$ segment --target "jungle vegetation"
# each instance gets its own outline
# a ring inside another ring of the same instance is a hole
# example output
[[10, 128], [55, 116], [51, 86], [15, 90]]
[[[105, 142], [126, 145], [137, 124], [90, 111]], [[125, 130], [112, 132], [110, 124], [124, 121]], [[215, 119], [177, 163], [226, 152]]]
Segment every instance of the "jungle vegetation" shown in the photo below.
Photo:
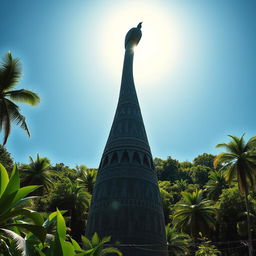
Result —
[[[154, 162], [164, 209], [168, 247], [171, 255], [227, 255], [231, 256], [248, 255], [249, 247], [256, 248], [256, 205], [255, 180], [254, 157], [250, 158], [252, 153], [246, 154], [251, 162], [251, 178], [244, 178], [247, 183], [247, 195], [239, 185], [239, 173], [232, 173], [234, 178], [230, 179], [230, 169], [237, 161], [221, 162], [225, 152], [217, 157], [213, 155], [205, 153], [198, 156], [191, 162], [180, 162], [170, 157], [166, 159], [155, 158]], [[97, 169], [87, 167], [82, 165], [71, 168], [62, 163], [52, 165], [49, 159], [39, 155], [29, 158], [27, 163], [20, 163], [16, 166], [11, 156], [4, 146], [0, 146], [0, 157], [12, 172], [8, 171], [1, 164], [0, 201], [1, 212], [0, 217], [0, 255], [51, 255], [50, 251], [62, 246], [70, 248], [73, 254], [68, 255], [88, 255], [82, 254], [82, 243], [88, 240], [84, 236], [89, 206], [97, 174]], [[95, 247], [99, 246], [102, 250], [111, 248], [102, 246], [102, 241], [106, 242], [109, 238], [95, 238]], [[5, 198], [12, 193], [22, 194], [8, 205]], [[58, 220], [62, 223], [64, 232], [59, 238], [57, 225]], [[24, 250], [33, 250], [31, 254], [24, 254]], [[55, 240], [61, 241], [59, 245], [52, 245]], [[90, 255], [101, 255], [94, 252]], [[87, 250], [93, 250], [92, 245]]]

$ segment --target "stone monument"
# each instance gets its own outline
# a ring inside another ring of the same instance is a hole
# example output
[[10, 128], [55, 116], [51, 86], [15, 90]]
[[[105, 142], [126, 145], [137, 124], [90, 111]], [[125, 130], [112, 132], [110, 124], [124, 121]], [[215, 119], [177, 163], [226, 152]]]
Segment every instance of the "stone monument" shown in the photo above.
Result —
[[96, 231], [100, 237], [111, 236], [112, 238], [111, 244], [117, 243], [116, 247], [122, 251], [124, 256], [166, 256], [167, 252], [165, 232], [165, 226], [162, 205], [159, 191], [157, 178], [154, 168], [151, 152], [146, 133], [135, 88], [133, 76], [133, 68], [134, 48], [139, 42], [142, 35], [141, 30], [141, 22], [138, 26], [129, 30], [125, 38], [125, 53], [119, 99], [114, 119], [108, 139], [102, 156], [89, 212], [88, 220], [86, 230], [86, 236], [91, 237]]

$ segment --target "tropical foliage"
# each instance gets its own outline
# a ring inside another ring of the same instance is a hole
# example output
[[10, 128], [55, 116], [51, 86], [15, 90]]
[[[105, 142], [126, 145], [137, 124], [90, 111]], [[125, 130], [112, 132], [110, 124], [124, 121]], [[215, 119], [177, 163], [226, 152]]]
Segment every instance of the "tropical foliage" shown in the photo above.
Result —
[[190, 242], [189, 236], [185, 234], [179, 233], [176, 231], [175, 227], [171, 227], [169, 222], [169, 224], [165, 227], [166, 234], [166, 238], [168, 246], [169, 256], [173, 256], [184, 255], [189, 251], [189, 240]]
[[[36, 237], [44, 242], [46, 234], [45, 230], [42, 226], [43, 219], [40, 214], [36, 212], [22, 207], [24, 202], [31, 199], [31, 197], [25, 197], [30, 193], [38, 188], [40, 186], [28, 186], [20, 188], [20, 180], [19, 173], [16, 166], [14, 166], [10, 179], [9, 180], [8, 174], [4, 167], [0, 163], [0, 210], [1, 208], [0, 217], [0, 243], [1, 247], [0, 252], [6, 253], [7, 256], [12, 250], [17, 252], [21, 250], [21, 239], [22, 241], [21, 233], [25, 230], [33, 232]], [[15, 228], [19, 230], [18, 232], [15, 232]]]
[[79, 175], [79, 178], [77, 180], [88, 192], [92, 194], [93, 193], [93, 189], [96, 181], [97, 171], [95, 169], [81, 168], [80, 166], [79, 171], [80, 171]]
[[252, 256], [253, 254], [251, 229], [250, 212], [248, 199], [249, 189], [255, 189], [256, 181], [256, 137], [252, 137], [247, 143], [244, 140], [244, 135], [240, 138], [230, 135], [231, 141], [227, 143], [218, 144], [216, 147], [221, 147], [226, 149], [228, 151], [218, 155], [214, 161], [214, 166], [217, 166], [217, 164], [222, 164], [223, 166], [222, 168], [226, 170], [226, 177], [229, 183], [233, 181], [234, 179], [237, 180], [239, 189], [241, 193], [245, 194], [245, 201], [247, 213], [248, 232], [249, 246], [249, 255]]
[[50, 163], [49, 159], [45, 158], [41, 158], [38, 153], [35, 161], [31, 156], [29, 157], [30, 161], [30, 164], [24, 168], [21, 169], [23, 176], [24, 174], [23, 182], [24, 184], [31, 185], [31, 184], [38, 185], [42, 185], [42, 189], [39, 194], [42, 194], [44, 188], [47, 192], [53, 185], [53, 183], [50, 176], [52, 171], [50, 169]]
[[196, 251], [195, 256], [216, 256], [221, 255], [221, 252], [215, 247], [217, 246], [211, 245], [209, 241], [203, 243], [198, 246], [198, 250]]
[[209, 173], [209, 180], [205, 186], [207, 190], [209, 199], [211, 199], [215, 201], [219, 199], [219, 197], [221, 194], [223, 189], [227, 188], [227, 184], [226, 180], [224, 176], [224, 172], [221, 170], [214, 170]]
[[[27, 197], [27, 195], [40, 187], [37, 185], [22, 187], [20, 187], [20, 179], [18, 170], [15, 164], [10, 179], [5, 168], [0, 163], [0, 206], [1, 210], [0, 215], [0, 256], [15, 256], [19, 255], [24, 256], [56, 256], [54, 255], [68, 256], [79, 255], [102, 256], [110, 254], [123, 255], [115, 247], [103, 248], [105, 243], [110, 241], [110, 236], [102, 239], [95, 233], [91, 241], [83, 236], [82, 238], [87, 250], [82, 249], [78, 243], [71, 237], [67, 234], [67, 230], [64, 218], [59, 210], [50, 214], [46, 220], [43, 219], [43, 215], [30, 209], [24, 208], [24, 204], [26, 201], [34, 199], [36, 197]], [[52, 231], [53, 224], [56, 228]]]
[[106, 237], [105, 237], [102, 239], [100, 239], [97, 233], [94, 233], [91, 240], [90, 240], [84, 236], [82, 236], [82, 240], [83, 246], [84, 247], [88, 250], [93, 250], [93, 254], [91, 255], [104, 256], [109, 254], [113, 255], [117, 255], [122, 256], [122, 253], [117, 249], [113, 247], [108, 247], [104, 248], [104, 245], [109, 242], [110, 242], [111, 238], [110, 236]]
[[13, 122], [18, 125], [27, 132], [28, 136], [31, 136], [24, 116], [20, 112], [19, 106], [13, 102], [19, 102], [28, 104], [32, 106], [37, 105], [40, 101], [39, 96], [33, 92], [25, 89], [13, 90], [19, 81], [22, 75], [21, 71], [21, 67], [19, 59], [13, 58], [11, 53], [9, 51], [5, 57], [1, 66], [0, 67], [0, 129], [4, 131], [4, 137], [3, 144], [5, 145], [10, 134], [11, 128], [11, 123]]
[[182, 195], [183, 196], [180, 202], [176, 204], [174, 214], [174, 218], [173, 220], [174, 224], [178, 230], [185, 232], [191, 235], [192, 238], [197, 238], [200, 232], [204, 234], [209, 234], [210, 230], [214, 230], [215, 226], [215, 219], [216, 211], [212, 205], [210, 201], [203, 198], [203, 190], [197, 190], [192, 193], [187, 192], [183, 192]]

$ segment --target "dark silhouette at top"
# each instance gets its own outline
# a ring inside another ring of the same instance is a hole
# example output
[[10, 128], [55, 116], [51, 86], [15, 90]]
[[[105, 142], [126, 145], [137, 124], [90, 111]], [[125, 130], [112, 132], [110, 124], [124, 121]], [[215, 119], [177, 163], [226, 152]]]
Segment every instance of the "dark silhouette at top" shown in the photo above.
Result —
[[129, 30], [126, 35], [125, 40], [125, 49], [130, 48], [134, 48], [132, 47], [137, 46], [142, 36], [141, 28], [142, 26], [142, 22], [140, 22], [137, 27], [135, 27]]

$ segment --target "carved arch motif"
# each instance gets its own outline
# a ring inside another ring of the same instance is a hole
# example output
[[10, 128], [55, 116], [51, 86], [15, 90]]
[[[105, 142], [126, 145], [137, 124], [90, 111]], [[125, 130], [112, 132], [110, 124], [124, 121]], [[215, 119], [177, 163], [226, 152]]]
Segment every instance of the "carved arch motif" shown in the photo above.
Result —
[[147, 156], [145, 153], [143, 160], [143, 164], [147, 166], [148, 167], [150, 167], [149, 161]]
[[127, 151], [124, 151], [121, 158], [121, 163], [129, 162], [129, 155]]
[[103, 160], [102, 168], [103, 168], [108, 165], [109, 159], [107, 155]]
[[133, 155], [133, 159], [132, 162], [137, 164], [141, 164], [141, 160], [139, 156], [138, 152], [135, 151]]
[[112, 156], [110, 163], [111, 164], [117, 164], [118, 162], [118, 154], [115, 152]]

